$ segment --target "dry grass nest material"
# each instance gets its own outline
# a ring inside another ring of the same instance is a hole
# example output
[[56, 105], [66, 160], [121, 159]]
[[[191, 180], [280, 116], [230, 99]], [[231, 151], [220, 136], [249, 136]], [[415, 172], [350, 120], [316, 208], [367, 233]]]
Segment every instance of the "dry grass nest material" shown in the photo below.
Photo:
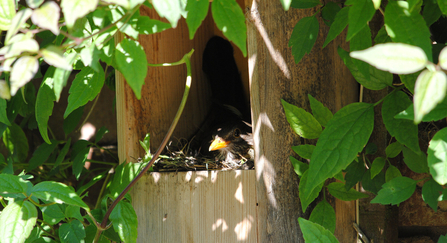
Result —
[[175, 141], [170, 141], [163, 152], [163, 153], [156, 162], [153, 167], [154, 171], [161, 172], [191, 171], [212, 170], [241, 170], [254, 169], [254, 161], [250, 160], [242, 159], [238, 161], [227, 162], [227, 161], [218, 160], [214, 157], [208, 157], [201, 154], [197, 151], [191, 149], [191, 141], [184, 139], [178, 139]]

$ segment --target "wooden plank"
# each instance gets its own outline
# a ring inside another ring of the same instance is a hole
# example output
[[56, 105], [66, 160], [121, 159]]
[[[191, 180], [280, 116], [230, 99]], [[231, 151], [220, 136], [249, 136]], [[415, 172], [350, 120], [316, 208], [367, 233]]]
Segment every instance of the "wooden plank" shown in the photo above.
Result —
[[133, 205], [139, 218], [138, 242], [182, 242], [186, 243], [201, 242], [257, 242], [256, 207], [255, 171], [250, 170], [242, 171], [212, 171], [165, 173], [151, 173], [145, 176], [133, 189]]
[[[358, 85], [342, 62], [337, 53], [338, 44], [346, 48], [346, 44], [342, 39], [338, 39], [323, 49], [320, 48], [329, 29], [320, 19], [320, 32], [311, 54], [305, 56], [299, 64], [295, 64], [288, 42], [295, 25], [301, 18], [313, 15], [317, 9], [303, 10], [291, 9], [285, 12], [279, 2], [246, 0], [246, 6], [251, 7], [246, 15], [248, 19], [248, 44], [249, 74], [254, 134], [256, 179], [257, 181], [259, 242], [304, 242], [297, 220], [298, 217], [307, 217], [309, 213], [302, 212], [299, 204], [298, 179], [289, 161], [289, 156], [295, 156], [289, 148], [293, 145], [298, 145], [304, 142], [291, 129], [286, 119], [279, 99], [284, 99], [289, 102], [310, 111], [307, 97], [309, 93], [328, 107], [333, 112], [350, 103], [358, 101]], [[355, 242], [356, 234], [352, 226], [355, 219], [355, 202], [345, 203], [337, 201], [337, 230], [336, 234], [340, 242]]]

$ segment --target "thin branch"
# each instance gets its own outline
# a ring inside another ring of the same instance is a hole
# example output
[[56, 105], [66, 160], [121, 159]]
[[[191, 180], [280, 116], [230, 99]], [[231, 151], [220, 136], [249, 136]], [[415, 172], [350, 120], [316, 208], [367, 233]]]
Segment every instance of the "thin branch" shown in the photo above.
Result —
[[[103, 229], [107, 226], [107, 222], [112, 211], [118, 203], [119, 201], [123, 199], [126, 194], [131, 188], [147, 171], [155, 162], [167, 143], [171, 136], [177, 124], [186, 103], [190, 88], [192, 76], [191, 71], [191, 64], [190, 60], [191, 56], [195, 49], [192, 49], [189, 53], [185, 54], [181, 60], [174, 64], [180, 64], [185, 63], [187, 67], [187, 75], [185, 89], [182, 99], [177, 112], [169, 129], [158, 149], [153, 156], [151, 160], [144, 168], [131, 182], [115, 200], [109, 208], [105, 215], [101, 224], [99, 228]], [[159, 65], [162, 66], [168, 66], [166, 65]], [[99, 237], [99, 234], [96, 235]]]

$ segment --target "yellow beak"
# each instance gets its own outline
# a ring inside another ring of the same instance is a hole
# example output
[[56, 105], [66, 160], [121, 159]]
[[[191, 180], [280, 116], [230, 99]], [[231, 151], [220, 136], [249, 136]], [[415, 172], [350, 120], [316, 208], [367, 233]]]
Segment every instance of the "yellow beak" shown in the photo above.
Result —
[[221, 149], [227, 147], [227, 145], [231, 142], [225, 141], [219, 137], [214, 140], [213, 141], [210, 146], [209, 149], [209, 151], [212, 151]]

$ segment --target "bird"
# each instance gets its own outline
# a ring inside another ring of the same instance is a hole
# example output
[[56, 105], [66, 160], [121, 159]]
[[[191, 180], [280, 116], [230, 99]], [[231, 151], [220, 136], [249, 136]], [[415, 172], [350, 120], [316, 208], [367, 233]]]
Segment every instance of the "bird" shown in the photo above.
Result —
[[244, 96], [242, 81], [233, 54], [233, 49], [229, 41], [217, 36], [213, 36], [208, 42], [203, 53], [203, 58], [202, 69], [206, 76], [211, 88], [212, 100], [212, 104], [203, 129], [205, 132], [202, 140], [201, 153], [206, 156], [211, 156], [220, 161], [224, 161], [233, 165], [240, 164], [240, 160], [251, 160], [253, 157], [253, 140], [249, 107]]

